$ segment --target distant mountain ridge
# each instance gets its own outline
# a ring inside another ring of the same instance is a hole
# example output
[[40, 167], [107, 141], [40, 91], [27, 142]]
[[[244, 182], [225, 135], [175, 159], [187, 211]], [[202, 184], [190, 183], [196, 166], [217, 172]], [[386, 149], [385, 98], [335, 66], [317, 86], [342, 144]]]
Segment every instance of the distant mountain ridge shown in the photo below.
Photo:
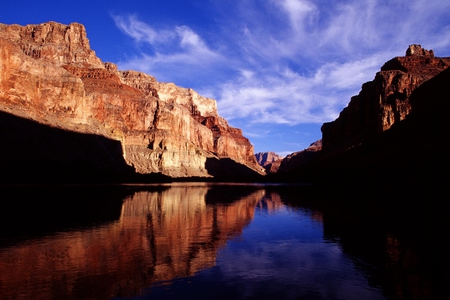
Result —
[[279, 155], [274, 152], [260, 152], [255, 154], [255, 157], [259, 165], [264, 166], [265, 166], [283, 158], [283, 157]]
[[256, 159], [260, 166], [265, 167], [264, 168], [267, 174], [272, 174], [277, 172], [280, 165], [283, 159], [283, 157], [279, 155], [274, 152], [260, 152], [255, 154]]

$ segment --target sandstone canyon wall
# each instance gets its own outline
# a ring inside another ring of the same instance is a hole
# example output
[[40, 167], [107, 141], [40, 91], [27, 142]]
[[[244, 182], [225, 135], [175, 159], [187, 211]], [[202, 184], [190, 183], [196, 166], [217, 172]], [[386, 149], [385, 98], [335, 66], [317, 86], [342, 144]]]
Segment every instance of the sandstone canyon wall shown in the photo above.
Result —
[[274, 152], [260, 152], [255, 154], [256, 159], [258, 163], [259, 164], [264, 167], [265, 166], [270, 164], [283, 158], [279, 155]]
[[274, 152], [260, 152], [255, 154], [256, 159], [259, 165], [260, 165], [265, 168], [266, 174], [273, 174], [278, 172], [280, 165], [283, 161], [283, 157], [279, 155]]
[[450, 66], [450, 58], [443, 58], [435, 57], [433, 50], [425, 50], [419, 45], [410, 45], [406, 52], [406, 56], [394, 58], [384, 64], [371, 82], [364, 83], [360, 92], [357, 96], [352, 97], [347, 107], [343, 110], [335, 121], [323, 124], [322, 131], [323, 149], [329, 151], [333, 149], [340, 151], [372, 139], [379, 134], [391, 128], [393, 124], [403, 120], [411, 113], [412, 107], [409, 99], [412, 92], [422, 84], [435, 76]]
[[125, 162], [140, 174], [160, 173], [173, 177], [187, 177], [192, 176], [211, 177], [213, 172], [208, 167], [208, 161], [217, 164], [224, 158], [245, 167], [255, 174], [263, 174], [263, 169], [257, 164], [252, 146], [239, 129], [229, 126], [226, 120], [218, 115], [215, 100], [203, 97], [191, 89], [182, 88], [170, 83], [157, 82], [152, 76], [137, 71], [119, 71], [115, 64], [102, 62], [90, 48], [84, 26], [77, 23], [67, 25], [51, 22], [43, 24], [22, 26], [0, 24], [0, 111], [67, 131], [96, 135], [120, 142]]
[[277, 180], [304, 181], [335, 184], [347, 190], [363, 190], [363, 195], [375, 187], [379, 189], [385, 187], [401, 193], [411, 189], [417, 190], [421, 187], [428, 187], [427, 192], [441, 190], [448, 180], [446, 174], [450, 164], [448, 153], [449, 149], [450, 130], [449, 117], [450, 57], [435, 57], [433, 50], [425, 50], [419, 45], [411, 45], [406, 52], [406, 56], [394, 58], [384, 64], [371, 82], [364, 83], [359, 94], [351, 98], [350, 102], [335, 121], [323, 124], [322, 129], [322, 149], [316, 147], [288, 155], [282, 162], [277, 174]]

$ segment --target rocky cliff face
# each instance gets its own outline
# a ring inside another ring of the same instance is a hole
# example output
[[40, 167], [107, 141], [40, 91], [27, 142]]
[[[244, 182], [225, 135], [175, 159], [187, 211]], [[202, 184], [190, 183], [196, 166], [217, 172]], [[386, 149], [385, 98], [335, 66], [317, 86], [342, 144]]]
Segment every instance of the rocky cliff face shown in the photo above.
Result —
[[279, 168], [278, 166], [277, 172], [281, 173], [285, 173], [294, 170], [299, 167], [306, 164], [319, 155], [322, 148], [322, 139], [314, 142], [307, 148], [301, 151], [295, 152], [286, 156], [281, 162]]
[[282, 159], [282, 157], [274, 152], [259, 152], [261, 153], [256, 153], [255, 156], [257, 161], [261, 166], [265, 166], [270, 164], [278, 160]]
[[394, 58], [384, 64], [376, 75], [373, 81], [365, 83], [357, 96], [352, 97], [350, 102], [335, 121], [323, 124], [322, 128], [323, 150], [337, 149], [340, 151], [371, 139], [377, 135], [389, 129], [396, 123], [403, 120], [411, 113], [412, 107], [410, 101], [411, 93], [422, 84], [450, 66], [450, 58], [439, 58], [434, 56], [434, 52], [423, 49], [420, 45], [410, 45], [406, 52], [406, 56]]
[[72, 131], [99, 135], [121, 142], [124, 160], [139, 173], [161, 173], [174, 177], [199, 176], [211, 176], [205, 165], [208, 160], [218, 161], [222, 158], [228, 158], [251, 169], [256, 173], [263, 173], [263, 169], [258, 166], [253, 153], [253, 147], [243, 135], [241, 130], [229, 126], [226, 120], [218, 115], [215, 100], [200, 96], [195, 91], [175, 86], [174, 84], [157, 82], [154, 77], [140, 72], [130, 71], [119, 71], [113, 63], [103, 63], [90, 48], [84, 26], [76, 23], [66, 25], [50, 22], [45, 24], [24, 26], [0, 24], [0, 110], [18, 116], [33, 120], [50, 126]]
[[316, 144], [310, 149], [291, 154], [284, 158], [276, 175], [279, 180], [303, 181], [330, 184], [336, 188], [351, 191], [362, 190], [363, 194], [383, 187], [397, 191], [399, 195], [408, 190], [429, 193], [430, 189], [440, 192], [445, 185], [446, 177], [441, 175], [449, 169], [448, 146], [450, 128], [448, 114], [449, 98], [450, 58], [436, 58], [432, 50], [425, 50], [419, 45], [410, 45], [405, 56], [395, 58], [385, 63], [372, 81], [363, 84], [360, 94], [352, 98], [348, 106], [342, 111], [337, 119], [322, 126], [322, 149]]
[[266, 171], [267, 174], [272, 174], [277, 172], [283, 159], [283, 157], [273, 152], [262, 152], [255, 154], [256, 159], [259, 165], [263, 166]]

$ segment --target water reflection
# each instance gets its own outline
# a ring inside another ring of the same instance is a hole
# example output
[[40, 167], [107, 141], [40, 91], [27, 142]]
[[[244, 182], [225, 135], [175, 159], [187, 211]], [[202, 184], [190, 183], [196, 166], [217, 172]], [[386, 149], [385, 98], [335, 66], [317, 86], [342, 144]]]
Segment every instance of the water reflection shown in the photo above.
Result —
[[263, 190], [243, 190], [238, 193], [233, 192], [233, 199], [227, 198], [226, 188], [221, 189], [227, 204], [206, 205], [205, 199], [210, 188], [198, 187], [176, 186], [168, 189], [156, 191], [139, 191], [124, 199], [119, 220], [82, 230], [65, 231], [19, 243], [15, 245], [0, 249], [0, 294], [6, 299], [81, 299], [85, 298], [108, 299], [114, 296], [128, 296], [136, 293], [153, 282], [171, 280], [178, 277], [187, 277], [202, 269], [214, 266], [218, 249], [224, 245], [228, 239], [241, 234], [243, 229], [253, 219], [255, 206], [263, 194]]
[[[57, 196], [38, 194], [34, 191], [16, 194], [16, 204], [8, 206], [7, 215], [14, 216], [1, 225], [3, 231], [10, 226], [26, 225], [41, 228], [36, 231], [19, 231], [9, 230], [11, 234], [0, 234], [0, 299], [119, 299], [133, 297], [140, 299], [386, 299], [445, 299], [448, 294], [444, 289], [446, 264], [436, 273], [437, 260], [448, 259], [443, 250], [432, 246], [427, 252], [416, 245], [392, 223], [386, 222], [389, 216], [381, 215], [379, 210], [338, 206], [335, 200], [304, 192], [304, 188], [233, 185], [177, 184], [164, 186], [76, 191], [72, 189], [57, 191]], [[430, 246], [437, 241], [434, 235], [419, 238]], [[50, 219], [43, 228], [37, 226], [44, 217]], [[35, 205], [35, 199], [47, 199], [46, 204]], [[78, 216], [67, 219], [70, 211]], [[412, 226], [402, 220], [403, 227]], [[415, 227], [414, 232], [424, 234]], [[13, 237], [13, 233], [19, 235], [20, 239]]]
[[[202, 187], [174, 187], [160, 193], [147, 192], [145, 191], [137, 193], [125, 200], [120, 221], [120, 243], [128, 245], [127, 247], [133, 247], [120, 252], [136, 252], [137, 247], [142, 253], [141, 257], [148, 259], [144, 264], [151, 275], [150, 281], [165, 281], [180, 277], [190, 276], [202, 269], [211, 267], [215, 264], [217, 250], [226, 243], [228, 239], [241, 234], [243, 229], [252, 219], [254, 215], [254, 207], [263, 194], [262, 190], [253, 191], [247, 195], [242, 195], [238, 200], [227, 205], [206, 205], [205, 200], [210, 189]], [[140, 266], [145, 262], [139, 261]], [[226, 200], [231, 200], [227, 196]]]
[[323, 224], [323, 238], [325, 242], [337, 245], [341, 250], [351, 261], [356, 271], [361, 274], [367, 279], [370, 286], [380, 288], [387, 299], [450, 299], [450, 293], [447, 287], [450, 277], [448, 271], [450, 264], [449, 260], [447, 238], [445, 234], [449, 221], [444, 210], [439, 211], [432, 205], [427, 205], [424, 200], [416, 207], [403, 201], [402, 195], [390, 195], [389, 191], [381, 190], [371, 196], [363, 198], [357, 195], [346, 193], [347, 199], [339, 198], [335, 194], [323, 193], [319, 199], [315, 194], [302, 197], [293, 197], [291, 193], [284, 193], [282, 197], [285, 204], [291, 207], [311, 210], [312, 216], [319, 214]]

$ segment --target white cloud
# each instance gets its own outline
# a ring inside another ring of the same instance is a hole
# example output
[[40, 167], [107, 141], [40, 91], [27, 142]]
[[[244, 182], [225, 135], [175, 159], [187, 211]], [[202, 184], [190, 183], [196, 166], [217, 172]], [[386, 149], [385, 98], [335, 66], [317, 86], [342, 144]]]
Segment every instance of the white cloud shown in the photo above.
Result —
[[124, 61], [118, 62], [120, 69], [132, 69], [142, 71], [167, 81], [171, 81], [177, 79], [177, 77], [190, 77], [196, 70], [192, 68], [200, 69], [211, 68], [224, 59], [220, 54], [209, 48], [199, 35], [186, 25], [182, 25], [167, 29], [157, 29], [139, 20], [134, 16], [115, 16], [113, 17], [117, 27], [136, 42], [147, 44], [152, 48], [148, 51], [141, 49], [138, 54]]
[[[297, 124], [315, 122], [320, 123], [333, 120], [349, 101], [351, 96], [358, 93], [362, 84], [372, 79], [384, 62], [395, 56], [403, 55], [408, 45], [417, 41], [410, 39], [419, 38], [424, 47], [429, 43], [437, 43], [447, 36], [445, 45], [449, 45], [449, 34], [439, 35], [448, 24], [442, 25], [442, 15], [438, 27], [430, 22], [431, 16], [438, 16], [441, 9], [448, 8], [448, 4], [427, 6], [421, 1], [401, 1], [394, 4], [378, 1], [347, 1], [334, 4], [328, 3], [323, 7], [318, 7], [310, 1], [294, 0], [276, 1], [288, 24], [280, 27], [277, 36], [272, 31], [259, 32], [254, 20], [246, 25], [246, 34], [249, 38], [249, 43], [245, 44], [247, 53], [257, 53], [259, 59], [266, 59], [251, 65], [246, 74], [223, 85], [217, 95], [219, 102], [219, 112], [230, 120], [242, 118], [255, 123], [259, 122]], [[419, 10], [427, 16], [428, 20], [418, 17]], [[261, 21], [261, 27], [268, 26]], [[272, 32], [272, 35], [261, 35]], [[401, 10], [402, 17], [398, 18]], [[304, 71], [301, 66], [306, 66]]]
[[317, 7], [309, 1], [301, 0], [284, 0], [278, 2], [281, 7], [287, 14], [290, 21], [292, 27], [297, 31], [303, 33], [305, 30], [305, 25], [312, 25], [312, 24], [317, 13]]
[[245, 118], [255, 123], [274, 123], [294, 125], [300, 123], [321, 123], [335, 119], [342, 108], [347, 104], [351, 97], [361, 86], [365, 82], [372, 79], [379, 68], [384, 56], [380, 55], [375, 55], [361, 60], [342, 63], [327, 63], [316, 70], [314, 74], [307, 76], [301, 75], [288, 70], [273, 72], [269, 70], [264, 70], [257, 74], [253, 73], [249, 76], [246, 72], [237, 80], [231, 81], [223, 86], [218, 95], [219, 112], [227, 119]]
[[117, 27], [124, 33], [133, 39], [137, 42], [145, 42], [153, 45], [157, 44], [161, 44], [174, 39], [175, 36], [173, 32], [166, 30], [156, 30], [147, 24], [137, 19], [137, 17], [133, 15], [126, 16], [128, 17], [120, 16], [112, 16], [115, 22]]
[[119, 63], [119, 67], [142, 70], [161, 79], [207, 92], [207, 96], [217, 98], [220, 114], [229, 120], [243, 120], [255, 127], [259, 123], [295, 124], [304, 123], [321, 123], [333, 120], [349, 101], [351, 96], [357, 94], [364, 82], [371, 80], [384, 62], [395, 56], [403, 55], [409, 44], [420, 43], [426, 48], [450, 49], [450, 21], [446, 15], [450, 8], [450, 2], [417, 0], [403, 1], [352, 0], [335, 2], [319, 2], [304, 0], [286, 0], [261, 2], [258, 6], [246, 1], [231, 0], [224, 3], [215, 3], [215, 8], [227, 5], [227, 14], [215, 18], [215, 24], [207, 24], [194, 30], [187, 24], [179, 24], [171, 28], [152, 26], [133, 16], [114, 16], [117, 27], [137, 43], [151, 45], [151, 52], [139, 47], [137, 55]]

